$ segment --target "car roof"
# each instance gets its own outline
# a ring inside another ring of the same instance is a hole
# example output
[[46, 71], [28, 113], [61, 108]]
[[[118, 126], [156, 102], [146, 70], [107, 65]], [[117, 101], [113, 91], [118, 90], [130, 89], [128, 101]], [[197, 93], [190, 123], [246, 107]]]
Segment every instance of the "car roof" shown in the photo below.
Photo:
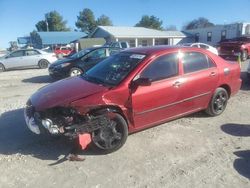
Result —
[[133, 48], [127, 49], [122, 52], [138, 53], [141, 54], [146, 54], [148, 55], [161, 52], [164, 51], [175, 51], [186, 48], [195, 49], [191, 47], [179, 46], [172, 45], [174, 46], [172, 46], [164, 45], [161, 45], [157, 46], [143, 47]]

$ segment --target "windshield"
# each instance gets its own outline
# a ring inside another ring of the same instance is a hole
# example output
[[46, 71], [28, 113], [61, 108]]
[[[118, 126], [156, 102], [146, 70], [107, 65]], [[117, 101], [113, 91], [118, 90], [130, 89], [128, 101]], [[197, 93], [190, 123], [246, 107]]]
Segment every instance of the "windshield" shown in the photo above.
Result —
[[91, 51], [90, 49], [85, 49], [83, 50], [82, 50], [76, 53], [69, 57], [76, 59], [74, 58], [79, 58], [83, 56]]
[[111, 86], [115, 86], [119, 84], [139, 63], [143, 59], [144, 59], [146, 55], [142, 54], [127, 53], [125, 52], [123, 53], [119, 53], [110, 57], [98, 64], [94, 67], [88, 71], [82, 76], [87, 80], [92, 81], [98, 83]]

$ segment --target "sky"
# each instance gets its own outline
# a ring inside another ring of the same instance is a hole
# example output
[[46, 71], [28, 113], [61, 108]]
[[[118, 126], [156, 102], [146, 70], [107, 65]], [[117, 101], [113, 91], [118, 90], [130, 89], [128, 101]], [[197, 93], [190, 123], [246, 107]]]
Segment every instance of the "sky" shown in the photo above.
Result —
[[143, 15], [153, 15], [159, 18], [163, 21], [163, 27], [170, 25], [174, 25], [181, 31], [182, 26], [190, 21], [199, 17], [203, 17], [208, 18], [213, 24], [225, 24], [235, 22], [250, 22], [250, 0], [104, 0], [40, 0], [0, 0], [0, 48], [5, 48], [9, 47], [9, 41], [16, 41], [18, 37], [26, 36], [35, 29], [35, 24], [39, 21], [44, 19], [45, 13], [55, 10], [59, 12], [67, 22], [67, 26], [75, 30], [75, 23], [80, 11], [87, 7], [93, 11], [96, 18], [97, 18], [103, 14], [109, 16], [115, 26], [133, 26], [140, 20]]

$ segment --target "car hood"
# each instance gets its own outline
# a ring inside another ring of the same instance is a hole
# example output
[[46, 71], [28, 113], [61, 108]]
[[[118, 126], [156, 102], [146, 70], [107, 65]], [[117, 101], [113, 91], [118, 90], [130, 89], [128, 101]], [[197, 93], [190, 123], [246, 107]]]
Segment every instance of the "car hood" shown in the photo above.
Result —
[[85, 80], [80, 77], [71, 77], [73, 78], [69, 78], [58, 81], [48, 85], [41, 88], [35, 93], [32, 95], [30, 99], [32, 104], [35, 108], [38, 111], [42, 111], [46, 109], [58, 106], [66, 105], [78, 99], [84, 98], [94, 94], [108, 90], [106, 87], [89, 82]]

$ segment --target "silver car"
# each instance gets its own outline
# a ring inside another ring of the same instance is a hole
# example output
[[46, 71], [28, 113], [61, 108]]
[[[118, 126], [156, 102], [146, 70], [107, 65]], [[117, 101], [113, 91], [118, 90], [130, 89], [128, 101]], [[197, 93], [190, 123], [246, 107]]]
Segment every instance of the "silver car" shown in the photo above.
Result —
[[218, 55], [218, 50], [214, 47], [204, 43], [184, 43], [179, 45], [183, 46], [187, 46], [201, 48], [205, 49], [217, 55]]
[[17, 50], [6, 55], [2, 57], [0, 57], [0, 72], [2, 72], [8, 69], [25, 68], [32, 67], [47, 68], [50, 63], [52, 63], [57, 60], [56, 55], [52, 53], [48, 53], [44, 51], [36, 49], [24, 49], [22, 50]]

